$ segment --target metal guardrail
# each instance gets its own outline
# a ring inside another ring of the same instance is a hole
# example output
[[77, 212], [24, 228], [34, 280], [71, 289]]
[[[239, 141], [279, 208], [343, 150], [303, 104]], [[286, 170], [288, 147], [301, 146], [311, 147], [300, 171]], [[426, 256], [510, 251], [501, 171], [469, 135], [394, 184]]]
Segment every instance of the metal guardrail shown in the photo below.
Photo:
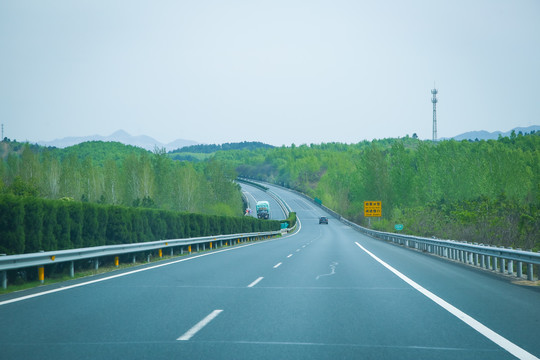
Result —
[[276, 201], [284, 213], [286, 219], [288, 218], [291, 211], [290, 207], [276, 194], [270, 190], [265, 191]]
[[286, 219], [289, 217], [289, 213], [292, 212], [292, 211], [288, 204], [284, 201], [277, 194], [273, 192], [268, 188], [264, 186], [259, 183], [252, 181], [248, 179], [240, 178], [238, 178], [237, 181], [240, 182], [256, 187], [264, 191], [276, 201], [282, 210], [284, 214]]
[[[98, 269], [99, 263], [99, 258], [104, 257], [139, 253], [159, 250], [160, 257], [163, 249], [170, 249], [173, 256], [174, 248], [178, 248], [180, 255], [185, 252], [192, 253], [191, 247], [196, 246], [195, 252], [199, 252], [201, 247], [203, 251], [206, 250], [207, 244], [209, 249], [221, 247], [240, 243], [268, 238], [283, 233], [278, 231], [212, 236], [183, 239], [162, 240], [151, 242], [116, 245], [53, 251], [25, 254], [18, 255], [0, 256], [0, 281], [3, 289], [7, 288], [7, 275], [6, 271], [32, 267], [38, 267], [39, 280], [43, 283], [43, 266], [66, 262], [71, 262], [70, 267], [70, 275], [74, 277], [74, 261], [89, 259], [94, 259], [95, 269]], [[118, 265], [117, 257], [114, 262]]]
[[527, 280], [534, 281], [534, 274], [533, 265], [540, 265], [540, 252], [524, 251], [520, 249], [516, 249], [490, 246], [479, 244], [463, 242], [452, 240], [446, 240], [427, 238], [376, 231], [362, 227], [343, 218], [340, 220], [361, 232], [372, 237], [388, 241], [432, 254], [478, 267], [522, 278], [523, 276], [523, 268], [526, 268], [526, 272]]

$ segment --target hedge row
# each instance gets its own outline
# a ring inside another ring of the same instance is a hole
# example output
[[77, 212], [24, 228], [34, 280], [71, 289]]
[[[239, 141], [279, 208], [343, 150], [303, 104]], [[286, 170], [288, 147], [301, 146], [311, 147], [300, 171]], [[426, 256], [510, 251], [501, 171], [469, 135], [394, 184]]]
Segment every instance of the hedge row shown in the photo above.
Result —
[[48, 251], [97, 246], [143, 242], [171, 239], [228, 234], [280, 230], [280, 221], [264, 221], [249, 217], [236, 217], [214, 216], [191, 213], [182, 213], [160, 210], [135, 208], [60, 200], [48, 200], [39, 198], [5, 195], [0, 197], [0, 252], [8, 255], [37, 252], [41, 250]]
[[295, 226], [297, 218], [296, 217], [296, 212], [290, 212], [288, 218], [280, 222], [285, 222], [287, 223], [287, 227], [290, 228]]

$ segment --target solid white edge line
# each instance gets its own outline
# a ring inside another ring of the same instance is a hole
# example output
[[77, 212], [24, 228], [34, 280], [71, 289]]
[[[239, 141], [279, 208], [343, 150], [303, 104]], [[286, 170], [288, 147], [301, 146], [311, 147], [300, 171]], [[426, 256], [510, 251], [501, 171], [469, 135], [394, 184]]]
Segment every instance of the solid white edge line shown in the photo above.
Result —
[[508, 352], [520, 359], [527, 360], [540, 360], [537, 357], [516, 345], [465, 313], [455, 307], [444, 300], [418, 284], [388, 264], [366, 249], [356, 241], [355, 243], [360, 248], [378, 262], [396, 275], [408, 284], [437, 304], [462, 321], [487, 338]]
[[[0, 301], [0, 306], [25, 300], [70, 289], [105, 281], [124, 276], [130, 275], [136, 273], [153, 269], [195, 259], [200, 257], [212, 255], [227, 251], [238, 249], [245, 247], [282, 239], [281, 237], [273, 240], [267, 240], [263, 242], [252, 243], [243, 245], [237, 245], [233, 247], [225, 249], [214, 251], [210, 253], [192, 256], [191, 257], [153, 266], [135, 270], [120, 274], [110, 276], [77, 284], [66, 286], [33, 294], [11, 299], [10, 300]], [[286, 236], [288, 237], [294, 236], [301, 231], [301, 221], [297, 218], [300, 227], [292, 234]]]
[[190, 339], [210, 322], [220, 314], [223, 310], [214, 310], [213, 312], [208, 315], [203, 319], [184, 334], [178, 338], [177, 337], [177, 341], [186, 341]]
[[281, 262], [280, 262], [273, 267], [274, 269], [278, 267], [283, 263]]
[[[7, 300], [0, 302], [0, 306], [37, 297], [58, 292], [75, 288], [105, 281], [129, 275], [170, 265], [199, 258], [237, 249], [258, 244], [262, 244], [264, 242], [260, 242], [256, 243], [251, 243], [243, 245], [235, 245], [234, 247], [230, 247], [226, 249], [218, 250], [208, 253], [193, 256], [174, 261], [143, 268], [123, 273], [81, 283], [62, 287], [37, 293]], [[275, 241], [273, 240], [265, 240], [268, 241]], [[279, 240], [279, 238], [274, 240]]]
[[264, 277], [260, 277], [258, 278], [246, 287], [250, 288], [253, 287], [261, 281]]

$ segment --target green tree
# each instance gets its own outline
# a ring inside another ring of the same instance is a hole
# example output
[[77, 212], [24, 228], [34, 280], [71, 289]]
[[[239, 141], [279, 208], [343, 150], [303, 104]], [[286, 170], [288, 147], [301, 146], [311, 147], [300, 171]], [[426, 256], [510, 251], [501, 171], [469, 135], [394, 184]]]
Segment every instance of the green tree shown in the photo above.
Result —
[[0, 253], [4, 253], [9, 255], [16, 254], [20, 254], [24, 253], [25, 249], [24, 215], [24, 206], [21, 198], [8, 195], [0, 198]]
[[25, 245], [25, 251], [30, 253], [33, 252], [38, 252], [39, 250], [43, 250], [42, 244], [43, 232], [43, 219], [44, 215], [43, 210], [43, 201], [33, 197], [28, 197], [23, 199], [24, 211]]

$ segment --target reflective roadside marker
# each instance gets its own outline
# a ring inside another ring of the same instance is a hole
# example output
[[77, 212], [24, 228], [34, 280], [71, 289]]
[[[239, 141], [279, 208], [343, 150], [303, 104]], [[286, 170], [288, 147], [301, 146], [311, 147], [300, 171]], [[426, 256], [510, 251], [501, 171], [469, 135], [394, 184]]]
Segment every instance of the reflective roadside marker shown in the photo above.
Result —
[[38, 267], [38, 278], [41, 284], [42, 283], [43, 285], [44, 281], [44, 267], [42, 266], [40, 267]]

